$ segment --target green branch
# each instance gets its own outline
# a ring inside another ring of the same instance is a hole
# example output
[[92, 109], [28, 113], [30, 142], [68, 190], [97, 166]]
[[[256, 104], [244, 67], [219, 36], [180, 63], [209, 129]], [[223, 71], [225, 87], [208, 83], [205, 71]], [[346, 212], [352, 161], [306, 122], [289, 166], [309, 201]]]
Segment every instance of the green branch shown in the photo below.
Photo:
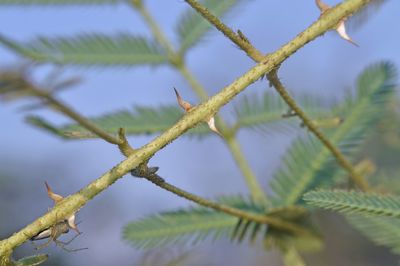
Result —
[[11, 236], [4, 240], [0, 241], [0, 263], [6, 260], [6, 256], [10, 254], [14, 248], [20, 245], [30, 238], [38, 233], [42, 230], [51, 226], [56, 221], [64, 217], [68, 217], [84, 206], [87, 202], [110, 186], [120, 178], [149, 159], [157, 152], [176, 139], [186, 131], [217, 112], [221, 107], [231, 101], [234, 97], [248, 86], [256, 81], [266, 73], [270, 71], [277, 66], [303, 46], [316, 38], [334, 26], [342, 19], [346, 17], [369, 2], [365, 0], [349, 0], [344, 3], [339, 5], [326, 14], [290, 42], [269, 56], [269, 60], [265, 63], [259, 64], [251, 69], [246, 73], [211, 98], [207, 101], [194, 108], [173, 126], [148, 144], [137, 150], [126, 159], [76, 193], [66, 198], [47, 213]]
[[332, 154], [335, 158], [339, 165], [347, 171], [352, 181], [361, 189], [365, 191], [369, 191], [371, 189], [366, 179], [362, 176], [358, 174], [352, 165], [334, 144], [327, 138], [326, 138], [322, 132], [304, 112], [296, 103], [294, 99], [292, 99], [283, 85], [280, 81], [277, 75], [277, 70], [275, 69], [268, 74], [268, 78], [271, 83], [277, 91], [285, 101], [303, 122], [307, 127], [323, 144]]
[[[184, 61], [181, 54], [175, 52], [172, 45], [169, 41], [163, 34], [156, 22], [143, 5], [141, 1], [131, 2], [149, 26], [155, 38], [164, 48], [167, 52], [170, 64], [177, 68], [177, 69], [186, 80], [200, 99], [204, 101], [209, 98], [205, 89], [189, 70]], [[242, 173], [249, 188], [253, 200], [257, 202], [267, 203], [268, 201], [266, 195], [258, 181], [249, 164], [244, 156], [239, 144], [235, 137], [226, 134], [228, 126], [224, 120], [220, 117], [217, 118], [217, 124], [223, 134], [225, 142], [230, 150], [233, 157]]]
[[[361, 176], [357, 174], [354, 168], [351, 164], [345, 157], [323, 134], [314, 124], [310, 118], [305, 113], [297, 104], [296, 102], [289, 94], [277, 77], [276, 70], [273, 70], [268, 76], [269, 81], [273, 84], [275, 88], [291, 109], [297, 114], [304, 124], [328, 149], [333, 155], [337, 161], [349, 174], [354, 183], [358, 185], [361, 189], [366, 191], [370, 189], [366, 180]], [[237, 34], [231, 29], [223, 23], [206, 8], [195, 0], [184, 0], [227, 37], [244, 51], [255, 61], [258, 62], [266, 61], [267, 63], [274, 58], [263, 57], [261, 52], [249, 43], [247, 39], [243, 38], [241, 33]], [[348, 14], [346, 17], [354, 13], [369, 2], [369, 0], [363, 0], [353, 6], [352, 12], [348, 12], [351, 9], [347, 9]], [[337, 7], [330, 11], [334, 12], [350, 3], [347, 2], [337, 6]], [[302, 36], [303, 34], [307, 34], [307, 31], [302, 32], [297, 36]], [[284, 47], [291, 44], [296, 45], [292, 42], [288, 43]], [[325, 16], [325, 15], [321, 17], [320, 22]], [[280, 66], [277, 63], [277, 68]]]

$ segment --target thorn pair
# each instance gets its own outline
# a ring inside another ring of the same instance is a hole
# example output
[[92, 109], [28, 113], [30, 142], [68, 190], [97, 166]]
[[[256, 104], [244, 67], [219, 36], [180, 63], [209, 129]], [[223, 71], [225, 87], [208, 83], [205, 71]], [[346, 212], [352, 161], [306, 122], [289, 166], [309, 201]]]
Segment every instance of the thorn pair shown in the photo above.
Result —
[[[182, 98], [176, 89], [175, 87], [174, 89], [177, 99], [179, 106], [185, 110], [185, 112], [189, 112], [192, 108], [192, 105], [184, 100]], [[220, 136], [223, 137], [222, 135], [217, 128], [215, 123], [215, 119], [214, 116], [211, 116], [211, 117], [205, 120], [205, 121], [208, 125], [208, 126], [212, 131], [216, 133]]]
[[[56, 205], [61, 201], [62, 201], [64, 197], [53, 192], [47, 182], [45, 182], [45, 184], [49, 198], [53, 200], [55, 205]], [[79, 231], [75, 222], [75, 213], [66, 219], [69, 227], [74, 230], [79, 234], [80, 234], [80, 231]]]
[[[359, 45], [355, 42], [352, 39], [347, 33], [345, 23], [347, 19], [346, 17], [339, 22], [335, 28], [336, 31], [342, 39], [343, 39], [358, 47]], [[331, 6], [323, 2], [321, 1], [323, 0], [315, 0], [316, 4], [320, 10], [321, 14], [322, 15], [331, 9]]]

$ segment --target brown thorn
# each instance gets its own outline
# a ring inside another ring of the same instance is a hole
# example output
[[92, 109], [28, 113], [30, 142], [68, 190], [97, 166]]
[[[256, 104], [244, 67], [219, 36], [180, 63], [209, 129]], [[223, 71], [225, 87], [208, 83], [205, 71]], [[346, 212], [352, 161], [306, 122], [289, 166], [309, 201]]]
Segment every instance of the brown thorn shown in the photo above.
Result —
[[47, 182], [45, 182], [45, 184], [49, 198], [51, 198], [55, 203], [56, 204], [62, 200], [63, 200], [63, 197], [62, 196], [57, 194], [53, 192]]
[[177, 99], [179, 105], [187, 112], [192, 108], [192, 105], [189, 103], [183, 100], [179, 93], [178, 92], [174, 86], [174, 89]]
[[321, 13], [321, 14], [325, 12], [331, 8], [328, 4], [325, 3], [320, 0], [315, 0], [317, 7], [320, 9]]

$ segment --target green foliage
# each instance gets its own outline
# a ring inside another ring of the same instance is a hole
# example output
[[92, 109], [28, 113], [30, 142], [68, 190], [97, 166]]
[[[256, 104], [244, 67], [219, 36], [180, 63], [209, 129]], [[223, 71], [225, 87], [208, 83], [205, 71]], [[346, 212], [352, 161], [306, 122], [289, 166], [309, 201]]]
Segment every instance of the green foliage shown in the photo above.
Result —
[[[118, 111], [95, 118], [89, 119], [92, 123], [109, 133], [113, 134], [118, 132], [119, 128], [124, 128], [127, 135], [150, 135], [163, 132], [169, 128], [183, 115], [181, 110], [175, 106], [162, 106], [154, 108], [144, 107], [136, 107], [132, 110]], [[64, 138], [69, 139], [96, 138], [98, 137], [79, 125], [74, 123], [58, 127], [39, 117], [34, 116], [30, 116], [26, 118], [28, 123]], [[200, 137], [209, 134], [210, 130], [205, 125], [201, 125], [191, 130], [189, 130], [187, 134]]]
[[[175, 244], [193, 244], [210, 238], [215, 240], [221, 237], [230, 237], [231, 241], [239, 242], [240, 243], [246, 240], [253, 242], [261, 235], [267, 248], [284, 248], [288, 246], [295, 246], [303, 251], [318, 250], [322, 245], [321, 239], [318, 234], [313, 234], [298, 236], [294, 236], [290, 234], [266, 225], [243, 219], [239, 219], [207, 208], [199, 207], [201, 208], [192, 208], [153, 215], [131, 223], [126, 226], [123, 233], [125, 239], [137, 248], [151, 248]], [[217, 202], [247, 211], [261, 214], [265, 214], [297, 223], [303, 225], [313, 231], [313, 228], [308, 225], [308, 213], [303, 207], [297, 206], [291, 206], [286, 208], [271, 209], [267, 211], [262, 207], [240, 197], [224, 197]]]
[[46, 254], [38, 254], [40, 255], [35, 255], [23, 258], [15, 262], [14, 261], [14, 266], [33, 266], [38, 265], [44, 262], [48, 259], [48, 255]]
[[[353, 96], [349, 93], [344, 103], [332, 109], [332, 115], [338, 115], [344, 119], [340, 126], [333, 130], [329, 130], [326, 134], [329, 140], [341, 150], [346, 156], [354, 156], [365, 138], [384, 114], [381, 110], [383, 104], [392, 96], [395, 87], [394, 82], [396, 78], [395, 69], [393, 65], [387, 62], [369, 66], [358, 78], [356, 94]], [[271, 183], [272, 188], [276, 194], [278, 204], [287, 205], [295, 204], [300, 201], [303, 194], [307, 191], [316, 187], [325, 187], [331, 185], [337, 181], [332, 178], [339, 179], [344, 175], [338, 174], [339, 168], [336, 163], [331, 154], [321, 143], [311, 136], [302, 136], [294, 141], [287, 154], [283, 159], [283, 165], [276, 173]]]
[[312, 191], [305, 194], [303, 198], [307, 203], [319, 207], [336, 211], [343, 213], [358, 213], [368, 215], [387, 216], [400, 217], [400, 197], [385, 195], [380, 195], [371, 193], [353, 192], [337, 190], [332, 191], [324, 190]]
[[50, 38], [40, 37], [26, 43], [21, 43], [10, 39], [0, 35], [0, 42], [15, 52], [23, 56], [38, 62], [48, 62], [60, 64], [67, 64], [87, 66], [112, 66], [119, 65], [127, 66], [148, 64], [151, 65], [159, 65], [167, 62], [167, 58], [160, 47], [154, 42], [141, 37], [134, 36], [129, 34], [119, 34], [112, 36], [90, 33], [92, 34], [82, 34], [72, 37], [58, 37]]
[[[126, 226], [123, 233], [125, 239], [129, 241], [134, 246], [140, 248], [150, 248], [172, 244], [196, 243], [209, 237], [216, 239], [222, 236], [229, 236], [233, 231], [238, 222], [238, 218], [206, 208], [200, 207], [198, 208], [191, 208], [184, 210], [180, 210], [172, 212], [165, 212], [157, 215], [153, 215], [131, 223]], [[261, 208], [246, 200], [240, 197], [231, 197], [229, 198], [221, 198], [218, 202], [245, 210], [256, 211], [260, 211]]]
[[[190, 8], [183, 14], [177, 24], [177, 32], [179, 36], [180, 44], [180, 53], [185, 53], [188, 49], [192, 47], [199, 42], [210, 29], [212, 29], [211, 25], [201, 16], [197, 12]], [[224, 15], [241, 1], [239, 0], [206, 0], [201, 3], [210, 10], [209, 11], [220, 18]]]
[[[289, 122], [293, 122], [294, 119], [284, 119], [285, 114], [288, 112], [288, 108], [285, 102], [277, 95], [267, 91], [261, 97], [258, 95], [242, 96], [235, 108], [236, 118], [236, 122], [233, 128], [245, 128], [260, 129], [264, 131], [270, 130], [272, 125], [276, 124], [278, 123], [270, 124], [274, 122], [283, 122], [278, 124], [280, 128], [289, 128], [290, 126]], [[321, 113], [324, 109], [319, 100], [314, 98], [310, 95], [304, 95], [299, 98], [299, 103], [307, 113], [314, 117], [322, 117]], [[298, 118], [294, 120], [298, 121]]]
[[373, 242], [381, 246], [385, 246], [391, 249], [392, 253], [400, 254], [400, 219], [391, 217], [378, 217], [359, 215], [345, 215], [350, 224], [358, 230]]

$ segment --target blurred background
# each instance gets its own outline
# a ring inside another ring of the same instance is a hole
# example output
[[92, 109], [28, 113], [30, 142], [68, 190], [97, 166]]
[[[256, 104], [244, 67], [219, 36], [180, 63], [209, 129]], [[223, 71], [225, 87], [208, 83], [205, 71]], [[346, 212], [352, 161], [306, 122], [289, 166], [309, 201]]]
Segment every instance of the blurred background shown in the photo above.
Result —
[[[66, 141], [27, 125], [24, 121], [25, 112], [20, 109], [29, 101], [18, 101], [9, 103], [0, 102], [0, 213], [0, 238], [5, 238], [46, 212], [53, 203], [47, 198], [44, 181], [48, 182], [57, 194], [71, 195], [121, 161], [123, 157], [115, 147], [101, 140], [86, 140]], [[194, 246], [171, 248], [149, 252], [135, 249], [122, 239], [121, 228], [129, 222], [144, 216], [191, 205], [192, 204], [156, 187], [147, 181], [126, 176], [93, 200], [78, 213], [79, 229], [84, 233], [72, 243], [70, 247], [89, 247], [84, 251], [68, 253], [52, 245], [42, 251], [51, 254], [46, 265], [164, 265], [164, 258], [186, 257], [183, 265], [281, 265], [277, 252], [266, 252], [261, 245], [233, 244], [226, 240], [219, 240], [214, 243], [208, 242]], [[328, 33], [309, 44], [287, 60], [281, 68], [281, 78], [292, 93], [303, 92], [317, 95], [326, 100], [341, 100], [346, 88], [353, 86], [357, 76], [367, 65], [380, 60], [389, 60], [400, 68], [400, 38], [394, 24], [400, 9], [399, 1], [386, 1], [382, 8], [372, 15], [366, 24], [349, 33], [360, 46], [356, 47], [341, 39], [335, 33]], [[94, 116], [120, 109], [127, 109], [133, 106], [156, 106], [175, 102], [173, 87], [177, 87], [183, 97], [193, 103], [198, 103], [197, 98], [183, 78], [170, 67], [135, 67], [101, 68], [67, 67], [63, 69], [65, 76], [80, 76], [83, 82], [61, 94], [61, 99], [86, 116]], [[64, 36], [88, 32], [116, 33], [128, 32], [150, 36], [149, 31], [137, 13], [127, 5], [114, 5], [67, 7], [45, 6], [0, 6], [0, 33], [20, 41], [27, 41], [36, 36]], [[220, 195], [248, 193], [245, 183], [226, 146], [217, 136], [212, 135], [201, 140], [183, 136], [156, 154], [149, 164], [161, 167], [159, 174], [175, 185], [202, 196], [212, 198]], [[312, 0], [302, 1], [254, 0], [244, 2], [224, 19], [234, 29], [240, 29], [256, 47], [265, 53], [272, 52], [291, 39], [318, 18], [319, 11]], [[348, 226], [340, 216], [322, 212], [320, 218], [327, 241], [327, 248], [318, 254], [306, 255], [306, 261], [313, 265], [394, 265], [398, 260], [385, 249], [376, 247]], [[187, 64], [212, 96], [253, 66], [254, 62], [219, 33], [214, 31], [188, 54]], [[269, 133], [265, 134], [244, 130], [239, 135], [239, 140], [246, 156], [263, 187], [268, 191], [268, 182], [294, 134]], [[189, 6], [182, 0], [165, 1], [147, 0], [146, 5], [169, 38], [178, 43], [174, 29], [178, 17]], [[398, 167], [399, 149], [393, 147], [386, 161], [378, 151], [386, 145], [373, 142], [380, 165], [394, 172]], [[0, 45], [0, 66], [4, 69], [21, 64], [23, 60]], [[70, 120], [50, 110], [33, 111], [58, 125]], [[261, 93], [269, 89], [267, 82], [256, 82], [243, 93]], [[17, 257], [34, 254], [34, 248], [27, 242], [15, 252]], [[138, 148], [155, 137], [129, 137], [130, 144]], [[51, 71], [52, 67], [41, 67], [33, 74], [39, 82]], [[232, 119], [233, 103], [221, 109], [222, 116]], [[340, 1], [328, 1], [333, 4]]]

